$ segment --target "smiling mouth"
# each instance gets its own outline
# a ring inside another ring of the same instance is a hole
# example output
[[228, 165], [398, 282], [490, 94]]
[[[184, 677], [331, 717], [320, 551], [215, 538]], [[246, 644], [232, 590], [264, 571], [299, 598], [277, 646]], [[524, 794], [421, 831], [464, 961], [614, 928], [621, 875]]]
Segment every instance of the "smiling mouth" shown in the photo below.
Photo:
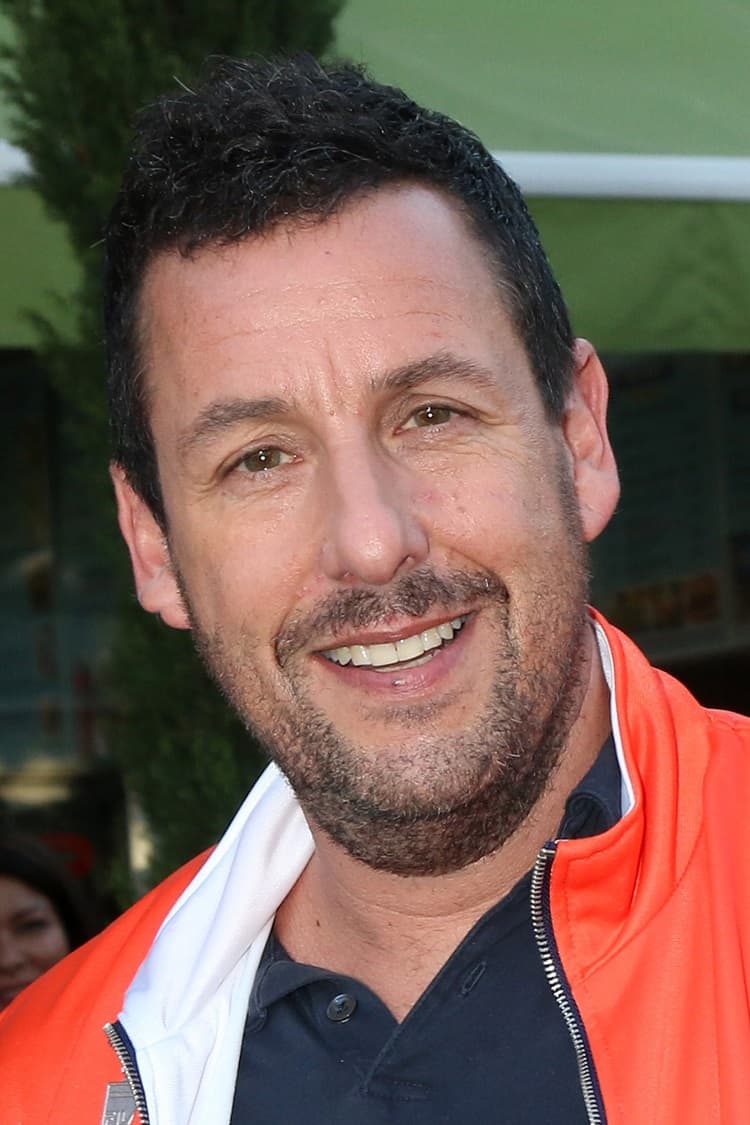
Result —
[[425, 630], [400, 639], [393, 643], [380, 643], [365, 645], [354, 644], [324, 651], [320, 654], [330, 662], [343, 666], [351, 664], [356, 667], [370, 667], [376, 670], [389, 670], [396, 666], [403, 668], [420, 666], [433, 658], [436, 652], [450, 643], [466, 622], [468, 615], [463, 615]]

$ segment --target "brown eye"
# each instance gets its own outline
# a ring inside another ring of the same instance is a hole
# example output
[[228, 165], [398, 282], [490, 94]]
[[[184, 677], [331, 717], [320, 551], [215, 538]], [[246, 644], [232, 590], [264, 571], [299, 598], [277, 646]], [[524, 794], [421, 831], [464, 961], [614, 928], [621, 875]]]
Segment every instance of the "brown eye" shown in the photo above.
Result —
[[258, 473], [276, 468], [282, 464], [289, 461], [290, 457], [279, 449], [274, 447], [262, 447], [244, 454], [241, 463], [242, 468], [249, 473]]
[[411, 417], [416, 427], [427, 427], [446, 424], [453, 415], [453, 411], [447, 406], [436, 404], [427, 404], [414, 412]]

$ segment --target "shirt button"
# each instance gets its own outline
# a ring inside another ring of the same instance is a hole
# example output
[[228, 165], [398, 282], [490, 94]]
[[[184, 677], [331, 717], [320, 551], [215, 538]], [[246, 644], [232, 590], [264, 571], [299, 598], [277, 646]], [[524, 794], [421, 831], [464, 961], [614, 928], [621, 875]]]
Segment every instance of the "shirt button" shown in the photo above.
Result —
[[345, 1022], [349, 1020], [353, 1014], [357, 1006], [357, 1002], [355, 998], [348, 994], [339, 994], [333, 998], [327, 1007], [326, 1012], [327, 1018], [333, 1022]]

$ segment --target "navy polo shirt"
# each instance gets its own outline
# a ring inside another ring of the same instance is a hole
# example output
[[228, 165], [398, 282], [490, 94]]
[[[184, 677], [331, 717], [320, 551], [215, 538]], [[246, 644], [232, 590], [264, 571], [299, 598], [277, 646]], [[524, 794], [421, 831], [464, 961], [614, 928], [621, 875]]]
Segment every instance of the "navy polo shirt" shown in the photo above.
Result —
[[[530, 873], [477, 922], [400, 1024], [376, 995], [358, 980], [292, 960], [272, 933], [268, 941], [252, 991], [242, 1045], [231, 1125], [426, 1125], [585, 1125], [586, 1118], [574, 1052], [565, 1023], [545, 978], [530, 924]], [[568, 798], [560, 837], [577, 838], [598, 834], [613, 825], [621, 815], [621, 779], [613, 743], [609, 738], [591, 770]]]

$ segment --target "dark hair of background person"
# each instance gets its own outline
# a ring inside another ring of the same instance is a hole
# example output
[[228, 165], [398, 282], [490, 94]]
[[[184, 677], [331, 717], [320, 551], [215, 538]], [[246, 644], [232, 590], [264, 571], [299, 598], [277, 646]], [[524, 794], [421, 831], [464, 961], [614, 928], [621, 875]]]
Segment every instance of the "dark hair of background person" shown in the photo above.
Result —
[[172, 248], [189, 257], [203, 246], [233, 244], [283, 222], [322, 222], [353, 199], [388, 184], [415, 183], [445, 191], [461, 209], [496, 270], [500, 295], [524, 346], [550, 417], [560, 418], [573, 373], [572, 333], [567, 310], [520, 192], [475, 135], [450, 118], [419, 106], [401, 90], [374, 82], [360, 67], [346, 64], [325, 68], [308, 55], [290, 59], [210, 60], [205, 80], [194, 90], [164, 96], [141, 113], [127, 169], [111, 215], [105, 238], [105, 324], [109, 370], [108, 387], [114, 458], [162, 526], [166, 526], [139, 346], [139, 293], [146, 268], [154, 256]]
[[67, 935], [71, 950], [81, 945], [94, 935], [99, 928], [95, 909], [87, 903], [83, 892], [65, 866], [61, 858], [35, 837], [13, 832], [1, 832], [0, 837], [0, 875], [15, 878], [45, 896], [53, 905]]

